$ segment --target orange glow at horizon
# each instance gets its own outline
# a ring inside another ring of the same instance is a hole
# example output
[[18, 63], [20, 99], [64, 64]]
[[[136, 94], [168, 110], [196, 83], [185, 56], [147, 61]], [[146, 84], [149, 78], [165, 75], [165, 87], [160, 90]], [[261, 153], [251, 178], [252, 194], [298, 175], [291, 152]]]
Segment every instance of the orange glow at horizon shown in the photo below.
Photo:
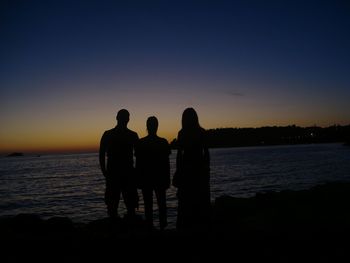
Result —
[[[158, 135], [165, 138], [170, 142], [175, 138], [181, 127], [181, 116], [184, 109], [188, 107], [194, 107], [198, 114], [201, 126], [206, 129], [237, 127], [285, 126], [294, 124], [300, 126], [327, 126], [335, 124], [346, 125], [350, 123], [350, 114], [348, 110], [346, 96], [342, 96], [342, 101], [331, 93], [327, 94], [316, 93], [303, 95], [285, 92], [281, 87], [283, 83], [273, 83], [263, 86], [253, 83], [228, 80], [220, 86], [233, 86], [243, 93], [233, 93], [217, 88], [213, 89], [217, 83], [209, 78], [206, 84], [201, 78], [196, 83], [195, 79], [188, 83], [177, 80], [155, 82], [148, 79], [119, 83], [124, 89], [115, 87], [113, 77], [109, 82], [105, 81], [106, 87], [101, 91], [97, 84], [88, 83], [88, 79], [81, 83], [67, 81], [56, 84], [45, 83], [41, 84], [53, 88], [53, 92], [45, 86], [41, 88], [41, 97], [34, 93], [29, 98], [18, 96], [14, 99], [9, 98], [2, 106], [0, 137], [0, 153], [21, 152], [44, 152], [97, 151], [100, 139], [104, 131], [113, 128], [116, 124], [115, 116], [118, 110], [122, 108], [128, 109], [130, 113], [130, 121], [128, 127], [138, 133], [139, 137], [146, 137], [146, 119], [151, 116], [156, 116], [159, 121]], [[60, 85], [65, 86], [64, 90], [59, 89]]]
[[[59, 125], [54, 125], [50, 122], [44, 123], [39, 127], [33, 125], [32, 127], [20, 128], [16, 125], [19, 130], [8, 130], [8, 134], [1, 129], [0, 153], [4, 154], [14, 152], [42, 153], [67, 152], [97, 152], [99, 147], [100, 138], [104, 131], [113, 128], [116, 124], [115, 118], [112, 114], [109, 117], [99, 122], [97, 120], [98, 125], [93, 123], [89, 125], [85, 122], [77, 120], [75, 125], [70, 122], [67, 126]], [[219, 113], [214, 114], [210, 111], [197, 110], [201, 124], [205, 129], [235, 127], [255, 127], [279, 125], [284, 126], [294, 124], [301, 126], [311, 126], [315, 124], [322, 126], [326, 126], [334, 124], [347, 125], [348, 123], [339, 121], [335, 123], [327, 122], [312, 123], [306, 120], [297, 122], [290, 120], [273, 119], [263, 118], [259, 120], [256, 118], [254, 122], [250, 123], [236, 119], [235, 122], [217, 118]], [[178, 112], [178, 116], [172, 115], [167, 118], [163, 117], [162, 114], [148, 114], [144, 113], [137, 117], [130, 109], [131, 117], [128, 127], [138, 133], [140, 138], [147, 135], [145, 123], [148, 116], [154, 115], [158, 117], [159, 121], [159, 125], [158, 136], [166, 138], [170, 143], [177, 135], [177, 133], [180, 128], [181, 112]], [[255, 115], [247, 111], [246, 117], [250, 119], [254, 119], [250, 114]], [[235, 117], [233, 112], [231, 116]]]

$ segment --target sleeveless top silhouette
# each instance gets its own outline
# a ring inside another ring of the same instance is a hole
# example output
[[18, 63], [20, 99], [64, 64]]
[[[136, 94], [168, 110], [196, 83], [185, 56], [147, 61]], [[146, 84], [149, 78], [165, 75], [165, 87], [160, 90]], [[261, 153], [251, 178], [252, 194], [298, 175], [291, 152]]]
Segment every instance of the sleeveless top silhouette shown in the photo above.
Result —
[[178, 149], [182, 152], [182, 156], [177, 161], [177, 171], [180, 177], [180, 187], [188, 187], [192, 188], [199, 185], [205, 188], [209, 187], [209, 162], [208, 157], [204, 153], [207, 146], [205, 135], [205, 131], [202, 127], [198, 129], [184, 132], [184, 130], [180, 130], [178, 134], [178, 138], [177, 143]]

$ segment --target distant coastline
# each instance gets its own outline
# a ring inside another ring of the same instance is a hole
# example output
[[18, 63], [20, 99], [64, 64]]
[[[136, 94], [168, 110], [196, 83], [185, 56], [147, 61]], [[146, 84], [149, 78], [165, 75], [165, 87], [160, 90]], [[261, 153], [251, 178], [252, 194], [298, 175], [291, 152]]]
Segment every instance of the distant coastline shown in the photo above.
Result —
[[[309, 127], [301, 127], [294, 125], [288, 126], [271, 126], [256, 128], [224, 128], [210, 129], [206, 131], [207, 135], [207, 140], [209, 148], [225, 148], [234, 147], [257, 146], [289, 145], [322, 143], [341, 143], [348, 144], [350, 141], [350, 125], [344, 126], [336, 125], [323, 128], [315, 126]], [[176, 149], [176, 138], [171, 143], [172, 148]]]
[[[348, 147], [350, 144], [350, 125], [340, 126], [342, 125], [335, 125], [327, 127], [320, 127], [316, 126], [308, 127], [301, 127], [294, 125], [289, 125], [287, 126], [270, 126], [255, 128], [218, 128], [206, 130], [208, 144], [209, 148], [225, 148], [238, 147], [261, 146], [290, 145], [328, 143], [342, 143]], [[67, 152], [60, 150], [56, 151], [53, 149], [49, 151], [33, 151], [29, 153], [17, 152], [10, 153], [2, 152], [0, 157], [34, 156], [39, 157], [44, 154], [65, 154], [88, 153], [98, 153], [98, 148], [85, 151], [81, 149], [69, 150]], [[172, 149], [177, 149], [177, 142], [176, 138], [170, 142]]]

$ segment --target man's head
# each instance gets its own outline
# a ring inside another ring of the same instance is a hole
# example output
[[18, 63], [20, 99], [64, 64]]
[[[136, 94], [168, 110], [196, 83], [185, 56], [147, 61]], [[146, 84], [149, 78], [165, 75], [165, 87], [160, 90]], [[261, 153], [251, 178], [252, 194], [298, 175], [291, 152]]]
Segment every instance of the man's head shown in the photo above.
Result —
[[146, 123], [148, 132], [150, 135], [155, 135], [157, 133], [158, 125], [158, 121], [156, 117], [154, 116], [152, 116], [147, 119], [147, 125]]
[[129, 115], [130, 115], [128, 111], [126, 109], [122, 109], [120, 110], [119, 110], [116, 117], [118, 124], [119, 125], [126, 126], [129, 121]]

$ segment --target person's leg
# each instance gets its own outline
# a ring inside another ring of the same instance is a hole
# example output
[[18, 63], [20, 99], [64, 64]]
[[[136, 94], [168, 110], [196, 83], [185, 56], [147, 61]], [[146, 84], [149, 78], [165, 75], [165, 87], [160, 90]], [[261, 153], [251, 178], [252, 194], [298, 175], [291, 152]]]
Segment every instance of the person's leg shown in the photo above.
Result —
[[129, 172], [125, 172], [125, 175], [121, 177], [121, 183], [122, 193], [124, 201], [127, 211], [127, 217], [132, 220], [135, 219], [136, 213], [135, 211], [138, 205], [138, 193], [136, 185], [133, 180], [132, 178], [132, 174], [129, 170]]
[[107, 212], [109, 217], [113, 219], [118, 217], [118, 210], [120, 198], [120, 190], [118, 186], [114, 185], [109, 181], [107, 179], [106, 183], [105, 196], [105, 203], [107, 207]]
[[186, 206], [186, 202], [184, 200], [183, 193], [182, 189], [178, 189], [177, 192], [176, 197], [177, 195], [177, 215], [176, 226], [177, 230], [184, 230], [186, 225], [186, 219], [185, 221], [186, 215], [185, 211]]
[[157, 202], [159, 210], [159, 217], [160, 229], [163, 230], [167, 225], [167, 215], [166, 196], [166, 190], [164, 189], [155, 189], [156, 199], [157, 197]]
[[147, 226], [151, 228], [153, 227], [153, 192], [152, 188], [144, 188], [143, 187], [142, 192], [144, 203], [145, 217]]
[[130, 218], [134, 218], [136, 213], [135, 211], [136, 207], [135, 202], [136, 204], [137, 194], [137, 189], [133, 190], [129, 188], [124, 190], [123, 189], [122, 193], [124, 201], [127, 211], [127, 216]]
[[187, 231], [191, 229], [194, 221], [194, 218], [193, 218], [196, 213], [196, 207], [193, 203], [193, 196], [194, 194], [189, 190], [191, 189], [187, 189], [180, 188], [177, 192], [178, 203], [177, 210], [177, 215], [176, 228], [179, 230], [183, 231]]

